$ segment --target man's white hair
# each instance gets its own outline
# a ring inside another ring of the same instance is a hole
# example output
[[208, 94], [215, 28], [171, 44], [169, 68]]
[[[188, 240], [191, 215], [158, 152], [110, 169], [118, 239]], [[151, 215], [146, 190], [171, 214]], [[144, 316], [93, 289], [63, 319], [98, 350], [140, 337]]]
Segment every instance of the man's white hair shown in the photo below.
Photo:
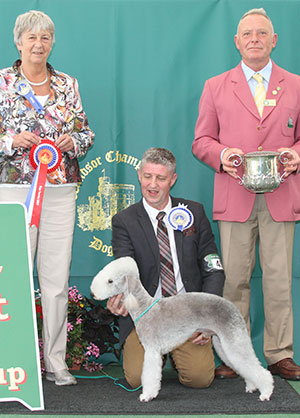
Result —
[[264, 8], [253, 8], [245, 13], [241, 18], [238, 24], [237, 29], [237, 34], [238, 36], [238, 32], [239, 26], [242, 20], [246, 17], [252, 15], [259, 15], [265, 17], [270, 23], [272, 30], [272, 34], [274, 34], [274, 28], [272, 22], [270, 18], [267, 14]]

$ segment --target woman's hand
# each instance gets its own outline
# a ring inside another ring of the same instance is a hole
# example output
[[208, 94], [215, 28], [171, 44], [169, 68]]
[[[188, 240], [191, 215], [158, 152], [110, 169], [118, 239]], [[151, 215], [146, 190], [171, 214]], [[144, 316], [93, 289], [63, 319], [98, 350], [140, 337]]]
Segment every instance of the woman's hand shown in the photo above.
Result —
[[39, 144], [40, 140], [40, 137], [39, 137], [33, 133], [28, 131], [24, 131], [14, 136], [13, 139], [12, 148], [17, 148], [21, 147], [26, 149], [38, 144]]
[[107, 304], [107, 308], [114, 314], [120, 316], [127, 316], [128, 314], [128, 312], [121, 300], [123, 298], [123, 294], [119, 294], [119, 295], [112, 297], [108, 300]]
[[55, 143], [58, 148], [63, 152], [67, 152], [73, 150], [74, 150], [74, 144], [72, 139], [70, 135], [66, 134], [62, 134], [64, 135], [59, 136]]

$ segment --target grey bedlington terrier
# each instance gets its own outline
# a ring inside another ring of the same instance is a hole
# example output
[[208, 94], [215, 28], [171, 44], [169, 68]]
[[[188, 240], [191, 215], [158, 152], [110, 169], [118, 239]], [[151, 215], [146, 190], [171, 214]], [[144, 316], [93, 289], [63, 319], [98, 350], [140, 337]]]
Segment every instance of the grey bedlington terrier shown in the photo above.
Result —
[[212, 336], [213, 345], [220, 358], [230, 367], [243, 377], [246, 383], [246, 392], [254, 392], [257, 388], [260, 392], [259, 400], [269, 400], [273, 391], [273, 378], [270, 372], [262, 367], [254, 352], [245, 323], [238, 309], [229, 301], [221, 297], [211, 294], [194, 292], [181, 294], [156, 300], [149, 295], [140, 282], [138, 269], [133, 257], [121, 257], [105, 266], [95, 277], [91, 285], [91, 294], [97, 300], [103, 300], [121, 293], [124, 293], [124, 303], [132, 319], [135, 323], [136, 331], [145, 351], [142, 375], [142, 392], [140, 396], [140, 401], [149, 401], [157, 397], [161, 386], [162, 364], [162, 356], [185, 342], [196, 331], [202, 332], [208, 336]]

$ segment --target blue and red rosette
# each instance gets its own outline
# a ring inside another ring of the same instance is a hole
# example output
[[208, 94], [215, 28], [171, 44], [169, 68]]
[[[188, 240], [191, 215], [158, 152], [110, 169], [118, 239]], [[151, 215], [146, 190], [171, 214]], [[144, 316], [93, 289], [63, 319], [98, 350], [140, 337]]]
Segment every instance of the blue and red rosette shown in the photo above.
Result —
[[29, 156], [30, 162], [32, 166], [36, 171], [25, 204], [27, 208], [30, 226], [35, 225], [38, 229], [42, 206], [47, 173], [55, 171], [59, 167], [62, 158], [61, 151], [55, 145], [53, 141], [47, 140], [41, 140], [40, 144], [32, 146]]

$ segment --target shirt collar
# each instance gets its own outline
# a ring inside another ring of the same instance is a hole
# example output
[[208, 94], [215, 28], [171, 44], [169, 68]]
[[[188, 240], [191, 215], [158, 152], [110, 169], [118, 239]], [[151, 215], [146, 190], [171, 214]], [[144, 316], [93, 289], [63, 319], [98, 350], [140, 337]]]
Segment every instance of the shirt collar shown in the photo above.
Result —
[[[58, 89], [63, 92], [65, 87], [63, 83], [59, 82], [58, 81], [58, 74], [51, 65], [47, 62], [46, 65], [48, 70], [50, 71], [51, 76], [50, 95], [49, 93], [48, 105], [53, 104], [51, 103], [57, 100], [57, 99], [55, 90]], [[19, 68], [23, 62], [19, 59], [15, 61], [13, 65], [13, 69], [15, 73], [16, 79], [15, 84], [21, 77], [21, 75], [19, 71]]]
[[269, 61], [267, 65], [262, 69], [259, 71], [255, 71], [249, 67], [242, 61], [241, 62], [241, 66], [246, 78], [247, 82], [252, 78], [254, 74], [258, 73], [269, 83], [271, 75], [272, 69], [272, 62], [270, 58]]
[[143, 200], [143, 205], [151, 220], [152, 221], [157, 221], [156, 217], [159, 212], [163, 211], [167, 213], [171, 208], [172, 206], [171, 198], [169, 196], [169, 200], [166, 206], [162, 210], [158, 210], [155, 208], [149, 205], [145, 199], [144, 197]]
[[[14, 71], [17, 73], [19, 73], [19, 67], [21, 66], [22, 62], [20, 59], [18, 59], [14, 62], [13, 67]], [[46, 64], [47, 68], [51, 73], [51, 74], [55, 74], [55, 71], [53, 67], [47, 62]]]

